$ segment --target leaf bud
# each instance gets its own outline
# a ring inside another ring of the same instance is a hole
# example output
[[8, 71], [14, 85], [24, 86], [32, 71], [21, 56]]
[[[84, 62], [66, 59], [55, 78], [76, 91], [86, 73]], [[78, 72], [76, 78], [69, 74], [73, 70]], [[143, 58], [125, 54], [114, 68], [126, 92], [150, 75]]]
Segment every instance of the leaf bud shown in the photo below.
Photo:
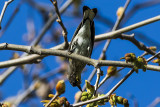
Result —
[[109, 66], [107, 70], [107, 75], [110, 76], [114, 76], [116, 74], [117, 68], [116, 66]]
[[81, 101], [85, 101], [89, 98], [86, 96], [82, 96], [81, 99]]
[[117, 11], [117, 16], [119, 19], [124, 12], [124, 8], [123, 7], [119, 7]]
[[64, 80], [60, 80], [60, 82], [59, 80], [56, 86], [56, 90], [58, 94], [59, 95], [63, 94], [65, 91], [65, 84]]

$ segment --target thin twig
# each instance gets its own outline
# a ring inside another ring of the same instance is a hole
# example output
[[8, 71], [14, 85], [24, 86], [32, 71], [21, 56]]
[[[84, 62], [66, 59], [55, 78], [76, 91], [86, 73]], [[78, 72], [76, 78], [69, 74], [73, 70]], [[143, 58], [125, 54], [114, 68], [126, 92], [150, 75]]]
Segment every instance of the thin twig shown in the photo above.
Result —
[[[143, 44], [138, 42], [137, 40], [134, 39], [133, 40], [131, 40], [135, 45], [140, 48], [145, 47], [146, 48]], [[100, 82], [100, 84], [98, 85], [98, 89], [108, 79], [111, 77], [107, 75], [104, 77], [104, 79]], [[158, 53], [149, 58], [148, 59], [147, 61], [149, 62], [150, 61], [156, 57], [160, 54], [160, 52], [157, 53]], [[123, 67], [116, 72], [118, 72], [124, 69], [125, 67]], [[127, 38], [124, 37], [125, 39], [129, 40], [127, 39], [129, 35], [125, 35], [123, 34], [123, 36], [127, 36]], [[149, 51], [152, 51], [148, 48], [147, 49], [149, 49]], [[137, 41], [138, 43], [136, 43]], [[134, 43], [135, 40], [135, 43]], [[141, 55], [142, 56], [143, 54]], [[129, 37], [129, 38], [131, 38]], [[122, 35], [121, 35], [122, 36]], [[132, 37], [131, 37], [132, 38]], [[137, 44], [137, 45], [136, 44]], [[137, 45], [138, 45], [138, 46]]]
[[121, 84], [135, 71], [133, 69], [129, 71], [127, 75], [116, 84], [105, 96], [101, 97], [100, 97], [93, 99], [83, 102], [77, 103], [70, 106], [75, 107], [76, 107], [88, 104], [93, 102], [98, 101], [102, 99], [105, 99], [109, 97]]
[[[160, 20], [160, 15], [155, 17], [154, 17], [150, 19], [148, 19], [144, 21], [137, 23], [133, 25], [131, 25], [129, 26], [116, 31], [111, 32], [106, 34], [102, 34], [98, 36], [95, 37], [95, 41], [100, 41], [101, 40], [108, 39], [109, 36], [109, 38], [114, 37], [118, 37], [117, 34], [122, 34], [120, 33], [126, 32], [130, 30], [134, 29], [147, 24]], [[37, 45], [46, 31], [48, 29], [45, 27], [49, 27], [48, 24], [50, 25], [50, 23], [48, 23], [42, 30], [42, 31], [38, 37], [35, 41], [33, 41], [31, 45], [34, 44], [32, 45]], [[7, 70], [8, 72], [5, 78], [7, 78], [16, 68], [17, 67], [14, 67], [10, 68]], [[65, 3], [67, 4], [72, 3], [71, 0], [69, 3]], [[21, 55], [23, 56], [27, 55], [25, 54]]]
[[[43, 36], [51, 26], [54, 21], [56, 20], [57, 16], [56, 14], [52, 16], [46, 23], [42, 29], [41, 29], [37, 39], [32, 42], [31, 45], [32, 47], [33, 45], [36, 46], [42, 38]], [[59, 11], [61, 15], [71, 4], [72, 4], [74, 0], [67, 0], [60, 9]]]
[[[98, 41], [110, 38], [110, 39], [116, 37], [118, 36], [116, 35], [123, 33], [123, 32], [127, 32], [128, 31], [142, 26], [147, 24], [152, 23], [156, 21], [160, 20], [160, 15], [155, 17], [154, 17], [150, 19], [143, 21], [133, 25], [126, 27], [116, 31], [105, 34], [101, 34], [101, 35], [95, 37], [95, 41]], [[50, 18], [46, 24], [42, 29], [38, 36], [38, 38], [34, 40], [31, 44], [32, 45], [37, 45], [42, 38], [45, 33], [49, 27], [50, 27], [52, 23], [56, 18], [55, 14], [54, 16]], [[74, 1], [72, 0], [68, 0], [62, 7], [60, 10], [60, 13], [65, 11], [68, 6]], [[8, 75], [7, 75], [6, 79], [16, 68], [17, 67], [11, 67], [13, 68], [9, 68], [7, 71], [11, 72], [7, 74], [10, 74]], [[21, 55], [24, 56], [25, 56], [25, 54]]]
[[[120, 21], [121, 22], [125, 12], [130, 2], [130, 0], [127, 0], [124, 6], [124, 10], [120, 16], [119, 18], [118, 16], [115, 24], [113, 28], [112, 27], [112, 31], [115, 31], [118, 27], [120, 25]], [[108, 39], [103, 49], [102, 53], [101, 58], [105, 58], [102, 56], [104, 56], [108, 48], [111, 41], [111, 39]]]
[[[81, 106], [87, 104], [97, 101], [103, 99], [107, 98], [121, 85], [127, 78], [128, 80], [129, 75], [130, 77], [131, 75], [134, 71], [133, 67], [132, 70], [129, 71], [127, 75], [123, 78], [110, 90], [105, 96], [96, 98], [94, 99], [83, 102], [81, 102], [76, 104], [70, 105], [73, 107]], [[149, 58], [148, 57], [147, 62], [149, 62], [151, 58]], [[155, 54], [154, 56], [156, 56]], [[158, 53], [157, 52], [157, 54], [158, 54]], [[152, 58], [153, 58], [153, 57], [152, 56]]]
[[[120, 17], [117, 17], [116, 23], [115, 24], [113, 28], [112, 27], [112, 31], [115, 31], [118, 27], [120, 25], [120, 21], [121, 22], [125, 12], [130, 2], [130, 0], [127, 0], [124, 6], [124, 10]], [[101, 56], [103, 57], [105, 53], [108, 48], [109, 45], [111, 41], [111, 39], [108, 39], [106, 43], [104, 49], [103, 47], [103, 52]]]
[[[107, 80], [112, 76], [106, 75], [103, 79], [98, 86], [98, 88], [103, 84], [104, 84], [106, 80]], [[117, 69], [117, 73], [124, 69], [126, 67], [123, 67], [118, 70]]]
[[[9, 67], [4, 73], [0, 75], [0, 84], [2, 84], [7, 78], [9, 76], [17, 69], [18, 63], [17, 66]], [[32, 59], [29, 60], [33, 60], [36, 61], [38, 59], [40, 59], [46, 56], [34, 55], [29, 56], [31, 57], [27, 57]], [[64, 48], [64, 44], [59, 44], [61, 45], [56, 45], [58, 46], [51, 48], [54, 49], [62, 49], [63, 46]], [[25, 53], [21, 56], [22, 60], [24, 59], [22, 57], [23, 57], [27, 54]], [[35, 58], [36, 58], [37, 59], [35, 59]], [[26, 64], [27, 64], [27, 63], [26, 62]]]
[[151, 60], [160, 55], [160, 50], [159, 52], [147, 59], [147, 62], [151, 61]]
[[[157, 53], [154, 51], [153, 51], [146, 46], [145, 45], [134, 38], [134, 34], [129, 35], [125, 34], [121, 34], [118, 38], [128, 40], [138, 47], [141, 51], [142, 50], [146, 51], [145, 54], [140, 55], [143, 56], [149, 53], [149, 54], [154, 55]], [[160, 56], [155, 56], [158, 57], [160, 58]]]
[[[118, 18], [117, 18], [116, 22], [113, 27], [112, 30], [112, 32], [116, 30], [118, 27], [121, 21], [128, 6], [130, 2], [130, 0], [127, 0], [124, 6], [124, 10], [120, 17]], [[109, 45], [111, 41], [111, 39], [108, 39], [107, 42], [106, 42], [102, 52], [99, 58], [100, 59], [104, 59], [105, 57], [106, 50], [107, 50]], [[95, 74], [96, 73], [96, 69], [94, 68], [93, 72], [92, 70], [92, 74], [93, 75], [89, 76], [88, 81], [90, 80], [91, 82], [91, 80]], [[85, 84], [83, 87], [83, 91], [84, 91], [86, 87], [85, 88]], [[78, 100], [76, 101], [75, 102], [75, 103], [79, 101]], [[96, 38], [95, 39], [96, 41]], [[80, 100], [80, 97], [79, 98]]]
[[52, 102], [59, 96], [57, 92], [56, 93], [53, 98], [48, 102], [50, 103], [46, 103], [48, 104], [44, 107], [49, 107]]
[[149, 105], [146, 107], [157, 107], [158, 105], [159, 103], [160, 105], [160, 97], [156, 97], [158, 98], [154, 99], [154, 101]]
[[57, 14], [58, 19], [56, 20], [61, 26], [63, 30], [62, 32], [64, 39], [64, 41], [67, 48], [69, 46], [67, 38], [67, 35], [68, 33], [62, 21], [59, 11], [57, 4], [57, 0], [52, 1], [54, 0], [50, 0], [54, 6], [55, 8], [55, 10]]
[[13, 107], [17, 107], [25, 98], [27, 98], [28, 95], [32, 93], [35, 89], [35, 83], [32, 83], [29, 88], [24, 91], [24, 92], [19, 95], [18, 96], [15, 101], [13, 105]]
[[13, 12], [11, 16], [7, 22], [4, 27], [1, 31], [0, 34], [0, 38], [2, 36], [9, 26], [13, 20], [19, 10], [20, 7], [24, 0], [22, 1], [20, 1], [18, 5]]
[[15, 0], [10, 0], [6, 1], [3, 7], [0, 17], [0, 30], [1, 28], [1, 23], [5, 12], [7, 7], [10, 3], [14, 1]]
[[[159, 51], [156, 55], [155, 52], [146, 47], [144, 44], [138, 41], [134, 38], [134, 34], [130, 35], [122, 34], [120, 38], [123, 39], [129, 40], [130, 41], [136, 45], [140, 50], [144, 50], [148, 52], [145, 53], [154, 53], [154, 56], [151, 57], [147, 60], [150, 61], [156, 57], [158, 57], [160, 53]], [[103, 80], [102, 80], [98, 86], [98, 89], [108, 78], [109, 80], [110, 76], [106, 75]], [[126, 67], [123, 67], [116, 72], [118, 72], [125, 68]], [[142, 56], [143, 55], [144, 57], [144, 54], [140, 55]]]
[[[47, 22], [42, 29], [41, 31], [40, 29], [40, 32], [36, 39], [29, 45], [31, 46], [36, 46], [40, 41], [44, 35], [50, 27], [52, 24], [56, 19], [57, 15], [56, 14], [52, 16]], [[0, 78], [0, 84], [4, 82], [6, 78], [14, 72], [17, 68], [17, 66], [13, 66], [15, 67], [11, 67], [7, 69], [4, 73], [0, 75], [2, 78]], [[74, 0], [67, 0], [60, 9], [60, 13], [62, 13], [71, 5]], [[64, 49], [64, 47], [67, 48], [64, 44], [62, 44], [58, 46], [59, 49]], [[22, 57], [28, 55], [25, 53], [20, 56]], [[37, 56], [34, 56], [35, 59]], [[57, 47], [57, 46], [55, 47], [56, 49]], [[39, 57], [41, 58], [40, 55]], [[33, 56], [32, 57], [33, 59]]]
[[95, 85], [95, 90], [94, 95], [96, 95], [96, 91], [97, 91], [100, 78], [101, 74], [101, 72], [100, 68], [97, 68], [97, 77], [94, 87]]
[[160, 0], [151, 0], [147, 1], [138, 3], [131, 7], [131, 8], [127, 13], [123, 21], [122, 20], [122, 25], [124, 20], [124, 22], [126, 22], [130, 19], [132, 19], [130, 18], [134, 16], [132, 15], [134, 15], [139, 11], [142, 9], [146, 9], [151, 7], [152, 6], [159, 5], [160, 4]]
[[[134, 64], [123, 62], [125, 61], [116, 61], [102, 60], [98, 60], [92, 59], [87, 57], [72, 53], [73, 54], [70, 54], [67, 52], [63, 50], [57, 50], [55, 47], [51, 49], [45, 49], [28, 46], [18, 45], [3, 43], [1, 44], [0, 45], [0, 50], [14, 50], [21, 51], [34, 54], [40, 54], [38, 55], [32, 55], [26, 56], [22, 58], [14, 59], [8, 61], [0, 62], [0, 68], [11, 66], [26, 64], [30, 63], [34, 63], [37, 59], [41, 59], [46, 56], [51, 55], [58, 56], [62, 56], [64, 57], [73, 59], [84, 62], [85, 63], [92, 65], [95, 67], [104, 66], [110, 66], [127, 67], [131, 67], [132, 69], [133, 65]], [[149, 65], [148, 64], [147, 69], [152, 70], [160, 71], [160, 67], [158, 66]]]
[[146, 25], [160, 20], [160, 15], [159, 15], [157, 16], [156, 16], [152, 18], [142, 21], [137, 23], [124, 28], [111, 32], [98, 35], [95, 37], [95, 41], [101, 41], [107, 39], [111, 39], [116, 38], [122, 34], [122, 33], [127, 32], [140, 27]]

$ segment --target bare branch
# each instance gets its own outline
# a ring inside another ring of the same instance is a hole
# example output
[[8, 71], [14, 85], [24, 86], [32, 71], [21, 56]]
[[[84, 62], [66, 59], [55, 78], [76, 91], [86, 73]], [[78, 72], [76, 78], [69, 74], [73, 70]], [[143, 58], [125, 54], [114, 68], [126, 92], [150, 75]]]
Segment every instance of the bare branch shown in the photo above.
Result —
[[[98, 88], [107, 80], [112, 76], [106, 75], [103, 79], [98, 86]], [[116, 72], [118, 72], [124, 69], [126, 67], [123, 67], [121, 68]]]
[[[52, 16], [46, 23], [42, 29], [41, 29], [37, 39], [34, 41], [33, 41], [31, 45], [34, 46], [32, 45], [36, 46], [42, 38], [43, 36], [46, 32], [51, 26], [54, 21], [56, 20], [57, 16], [56, 14]], [[71, 5], [74, 0], [67, 0], [60, 9], [59, 11], [61, 15], [61, 13], [62, 13]]]
[[35, 83], [32, 83], [28, 89], [27, 89], [17, 97], [13, 105], [13, 107], [17, 107], [25, 98], [27, 98], [28, 95], [32, 93], [35, 89]]
[[[41, 31], [40, 29], [40, 32], [36, 39], [31, 43], [31, 46], [36, 46], [40, 41], [45, 33], [50, 27], [54, 21], [55, 21], [57, 16], [55, 15], [53, 15], [47, 22], [42, 29]], [[17, 66], [13, 66], [15, 67], [11, 67], [6, 70], [7, 71], [2, 74], [1, 75], [2, 78], [0, 78], [0, 84], [4, 82], [5, 79], [17, 69]], [[71, 5], [74, 0], [67, 0], [61, 8], [60, 11], [60, 13], [62, 13]], [[62, 49], [66, 46], [63, 44], [60, 45], [55, 47], [55, 48]], [[26, 56], [26, 53], [25, 53], [20, 57]], [[35, 58], [38, 56], [35, 56], [31, 58]]]
[[5, 12], [7, 7], [10, 3], [14, 1], [15, 0], [10, 0], [6, 1], [2, 10], [0, 17], [0, 30], [1, 28], [1, 23]]
[[157, 97], [151, 104], [146, 107], [154, 107], [158, 106], [158, 105], [160, 102], [160, 97]]
[[65, 42], [67, 48], [69, 46], [67, 38], [67, 35], [68, 33], [62, 21], [59, 11], [57, 4], [57, 0], [51, 1], [53, 0], [50, 0], [54, 6], [55, 8], [56, 14], [57, 12], [57, 17], [58, 17], [57, 21], [61, 26], [63, 30], [62, 33], [64, 38], [64, 42]]
[[[18, 68], [16, 67], [21, 63], [17, 64], [17, 66], [9, 67], [4, 73], [0, 75], [0, 84], [1, 84], [6, 80], [8, 76], [10, 76], [13, 72], [14, 71]], [[31, 55], [30, 59], [31, 58], [30, 60], [34, 60], [34, 61], [38, 59], [40, 59], [46, 56], [35, 55]], [[52, 49], [64, 49], [61, 47], [64, 47], [64, 44], [60, 44], [62, 45], [59, 45], [55, 47], [51, 48]], [[21, 57], [23, 57], [27, 54], [25, 52]], [[12, 63], [14, 63], [13, 61]], [[22, 60], [23, 60], [23, 59], [22, 58]], [[19, 62], [19, 61], [18, 60], [18, 62]], [[20, 60], [20, 62], [21, 62], [21, 61]], [[8, 62], [8, 64], [9, 64], [9, 63]]]
[[[121, 21], [128, 6], [130, 2], [130, 0], [127, 0], [124, 6], [124, 10], [122, 14], [121, 13], [120, 17], [117, 17], [116, 23], [114, 25], [112, 29], [112, 31], [115, 31], [118, 27]], [[103, 59], [104, 61], [105, 57], [105, 54], [108, 47], [111, 41], [111, 39], [108, 39], [104, 46], [103, 50], [99, 58], [99, 59]], [[91, 72], [93, 73], [89, 76], [88, 81], [92, 81], [91, 80], [95, 74], [96, 73], [96, 69], [95, 69]], [[85, 89], [85, 84], [83, 87], [83, 92]], [[97, 91], [98, 86], [98, 83], [96, 89]], [[97, 79], [99, 79], [99, 75], [96, 76], [98, 76]], [[75, 103], [77, 102], [76, 100]], [[95, 91], [95, 92], [96, 92], [96, 91]]]
[[96, 95], [96, 91], [97, 91], [100, 78], [101, 74], [101, 72], [100, 68], [97, 68], [97, 77], [95, 85], [95, 90], [94, 95]]
[[129, 31], [140, 27], [146, 25], [160, 20], [160, 15], [159, 15], [157, 16], [156, 16], [152, 18], [142, 21], [137, 23], [124, 28], [111, 32], [103, 34], [98, 35], [95, 37], [95, 41], [99, 41], [107, 39], [111, 39], [116, 38], [122, 34], [122, 33], [127, 32]]
[[92, 102], [99, 101], [99, 100], [108, 98], [122, 83], [134, 72], [133, 68], [132, 70], [128, 72], [128, 74], [115, 85], [105, 96], [101, 97], [100, 97], [93, 99], [83, 102], [77, 103], [70, 106], [75, 107], [76, 107], [88, 104]]
[[[155, 55], [156, 53], [157, 52], [153, 51], [147, 47], [145, 45], [134, 38], [134, 34], [129, 35], [123, 34], [122, 34], [117, 38], [128, 40], [134, 44], [141, 50], [143, 50], [152, 55]], [[155, 56], [158, 57], [160, 56]]]
[[160, 55], [160, 50], [159, 52], [147, 59], [147, 62], [151, 61], [151, 60]]
[[0, 34], [0, 38], [2, 36], [9, 26], [18, 12], [21, 5], [24, 0], [22, 1], [20, 1], [20, 2], [13, 12], [11, 16], [7, 22], [4, 27], [1, 31]]
[[59, 96], [57, 92], [56, 93], [53, 98], [48, 102], [50, 103], [46, 103], [48, 104], [44, 107], [49, 107], [52, 102]]
[[[148, 0], [150, 1], [146, 1], [144, 2], [138, 3], [131, 7], [131, 9], [127, 12], [126, 16], [123, 21], [125, 22], [129, 20], [130, 19], [132, 18], [130, 17], [134, 17], [132, 16], [136, 14], [136, 13], [142, 9], [146, 9], [152, 7], [150, 6], [155, 6], [160, 4], [160, 0]], [[122, 23], [123, 25], [123, 22]]]
[[[120, 80], [107, 94], [105, 96], [101, 97], [100, 97], [93, 99], [83, 102], [81, 102], [76, 104], [70, 105], [74, 107], [80, 106], [93, 102], [103, 99], [107, 98], [121, 85], [127, 78], [128, 80], [129, 75], [130, 77], [133, 72], [134, 72], [134, 68], [132, 68], [125, 77]], [[147, 59], [147, 62], [151, 61], [150, 60], [150, 59], [151, 58]], [[157, 52], [157, 54], [158, 54], [158, 53]]]
[[[68, 58], [69, 58], [81, 61], [88, 64], [95, 66], [93, 67], [102, 66], [110, 66], [127, 67], [132, 68], [133, 66], [133, 64], [124, 62], [122, 61], [114, 61], [104, 60], [100, 60], [90, 59], [90, 58], [75, 54], [74, 53], [70, 54], [67, 52], [62, 50], [58, 50], [54, 48], [55, 49], [50, 48], [52, 49], [45, 49], [37, 48], [29, 46], [18, 45], [10, 44], [2, 43], [4, 44], [0, 44], [0, 49], [2, 50], [6, 49], [10, 50], [14, 50], [21, 51], [34, 54], [40, 54], [38, 55], [31, 55], [20, 58], [7, 61], [1, 62], [0, 63], [0, 68], [2, 68], [10, 66], [14, 66], [18, 65], [34, 63], [37, 59], [41, 59], [46, 56], [50, 55], [61, 56]], [[160, 71], [160, 67], [158, 66], [151, 65], [147, 65], [147, 69], [150, 70]]]

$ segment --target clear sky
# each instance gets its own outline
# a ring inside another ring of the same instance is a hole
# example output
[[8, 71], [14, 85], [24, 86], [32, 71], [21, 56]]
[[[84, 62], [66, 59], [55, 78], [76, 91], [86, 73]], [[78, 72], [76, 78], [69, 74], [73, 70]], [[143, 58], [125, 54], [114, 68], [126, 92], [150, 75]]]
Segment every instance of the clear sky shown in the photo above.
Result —
[[[145, 107], [149, 105], [155, 98], [160, 97], [160, 87], [159, 83], [160, 79], [160, 75], [159, 72], [147, 70], [146, 73], [139, 69], [139, 73], [134, 73], [114, 92], [118, 95], [128, 99], [130, 104], [130, 107], [134, 107], [133, 96], [135, 97], [138, 102], [139, 107]], [[68, 31], [68, 40], [70, 41], [75, 30], [79, 24], [82, 18], [82, 8], [85, 4], [91, 8], [97, 8], [98, 14], [104, 18], [109, 20], [111, 24], [107, 24], [101, 20], [95, 18], [95, 29], [96, 35], [108, 32], [111, 30], [117, 18], [116, 13], [117, 9], [125, 4], [126, 0], [83, 0], [80, 6], [80, 12], [78, 17], [73, 17], [72, 12], [74, 8], [72, 4], [61, 17]], [[0, 39], [0, 43], [4, 43], [4, 42], [21, 45], [29, 45], [30, 42], [24, 41], [25, 35], [28, 31], [26, 23], [29, 17], [33, 18], [36, 30], [35, 35], [37, 36], [40, 32], [44, 25], [42, 18], [38, 11], [36, 10], [28, 4], [24, 2], [21, 6], [18, 13], [16, 15], [11, 24], [3, 35]], [[141, 7], [143, 6], [138, 7], [137, 5], [142, 3], [157, 0], [131, 0], [130, 4], [126, 11], [126, 18], [125, 15], [123, 19], [130, 18], [122, 21], [121, 28], [122, 28], [158, 15], [160, 14], [160, 2], [155, 5], [151, 6]], [[160, 21], [141, 27], [126, 33], [126, 34], [130, 34], [135, 33], [135, 38], [147, 46], [151, 46], [156, 45], [159, 52], [160, 41], [160, 34], [159, 30], [160, 26]], [[109, 60], [120, 61], [120, 58], [124, 56], [126, 52], [127, 53], [133, 52], [137, 56], [141, 55], [144, 51], [138, 49], [135, 45], [128, 41], [119, 39], [112, 40], [106, 53], [107, 59]], [[0, 97], [1, 95], [3, 100], [9, 97], [17, 95], [20, 90], [25, 88], [23, 83], [24, 77], [21, 69], [17, 69], [4, 83], [0, 88]], [[125, 76], [130, 69], [126, 68], [120, 72], [119, 77], [110, 78], [98, 91], [103, 93], [107, 93], [119, 80]], [[50, 56], [43, 59], [41, 63], [44, 63], [48, 66], [43, 69], [39, 69], [41, 74], [43, 74], [59, 66], [60, 64], [56, 62], [56, 57]], [[8, 6], [1, 24], [3, 28], [16, 7], [19, 4], [20, 0], [15, 0]], [[74, 102], [74, 95], [79, 89], [71, 86], [67, 80], [66, 82], [66, 93], [61, 96], [65, 96], [71, 104]], [[97, 60], [103, 48], [106, 41], [99, 42], [101, 43], [96, 43], [91, 57]], [[41, 99], [35, 97], [33, 99], [21, 104], [20, 107], [27, 107], [33, 103], [38, 104], [38, 107], [42, 107]], [[9, 59], [12, 55], [12, 51], [0, 51], [0, 61], [4, 61]], [[49, 48], [55, 45], [55, 43], [47, 43], [46, 41], [48, 36], [49, 39], [51, 30], [46, 32], [41, 44], [46, 44], [42, 47]], [[93, 66], [87, 66], [86, 72], [82, 74], [82, 87], [84, 82], [88, 77], [93, 69]], [[49, 9], [53, 7], [49, 0], [35, 0], [36, 2], [46, 6]], [[0, 11], [2, 10], [5, 0], [0, 0]], [[57, 0], [60, 3], [59, 8], [67, 0]], [[105, 75], [108, 67], [101, 67]], [[134, 7], [135, 12], [129, 17], [128, 15]], [[56, 21], [51, 28], [55, 28], [56, 25], [60, 28]], [[91, 84], [94, 84], [96, 80], [96, 75], [92, 80]], [[35, 68], [29, 65], [31, 72]], [[63, 38], [61, 38], [59, 44], [63, 42]], [[0, 72], [1, 73], [6, 69], [1, 69]], [[145, 58], [151, 57], [148, 54]], [[30, 84], [31, 78], [28, 79]], [[122, 107], [119, 104], [118, 107]], [[154, 64], [150, 62], [149, 64]], [[55, 91], [53, 89], [53, 94]]]

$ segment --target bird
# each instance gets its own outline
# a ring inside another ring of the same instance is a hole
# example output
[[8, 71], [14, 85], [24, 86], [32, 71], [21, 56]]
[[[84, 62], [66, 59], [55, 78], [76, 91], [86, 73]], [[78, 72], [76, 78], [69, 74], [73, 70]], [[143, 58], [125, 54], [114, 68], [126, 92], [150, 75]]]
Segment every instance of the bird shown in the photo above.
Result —
[[[87, 6], [84, 6], [83, 9], [83, 18], [81, 22], [75, 32], [73, 36], [70, 44], [68, 49], [68, 53], [71, 54], [73, 53], [87, 57], [89, 57], [90, 59], [91, 56], [94, 44], [95, 33], [95, 29], [94, 22], [93, 20], [97, 13], [97, 9], [95, 8], [91, 9]], [[86, 65], [86, 63], [76, 60], [72, 59], [68, 59], [69, 61], [69, 69], [67, 73], [67, 77], [71, 85], [74, 87], [76, 86], [82, 91], [80, 84], [81, 84], [81, 74], [83, 70]]]

